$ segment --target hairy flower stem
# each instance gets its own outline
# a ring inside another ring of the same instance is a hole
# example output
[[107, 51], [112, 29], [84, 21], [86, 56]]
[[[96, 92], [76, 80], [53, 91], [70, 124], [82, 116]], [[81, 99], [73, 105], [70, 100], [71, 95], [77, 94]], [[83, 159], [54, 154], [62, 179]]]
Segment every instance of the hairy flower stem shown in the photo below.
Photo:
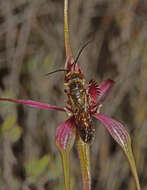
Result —
[[91, 180], [90, 165], [90, 145], [88, 144], [83, 142], [83, 141], [79, 136], [78, 139], [78, 149], [81, 165], [82, 174], [83, 182], [83, 190], [90, 190], [91, 188]]

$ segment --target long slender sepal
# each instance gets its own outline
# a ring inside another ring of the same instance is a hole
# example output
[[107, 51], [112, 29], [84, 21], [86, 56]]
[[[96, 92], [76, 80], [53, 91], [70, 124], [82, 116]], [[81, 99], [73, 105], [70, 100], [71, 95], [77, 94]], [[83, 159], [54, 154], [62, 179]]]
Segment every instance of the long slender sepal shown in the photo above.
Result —
[[74, 118], [72, 117], [69, 119], [64, 123], [63, 123], [57, 128], [56, 133], [56, 144], [60, 151], [61, 155], [63, 168], [64, 174], [65, 190], [70, 190], [70, 151], [74, 143], [76, 132], [75, 133]]
[[64, 111], [65, 113], [65, 109], [63, 108], [62, 108], [52, 105], [48, 104], [34, 101], [30, 100], [13, 99], [7, 98], [0, 98], [0, 101], [6, 101], [14, 103], [22, 104], [32, 107], [43, 109], [49, 110]]
[[95, 114], [95, 117], [101, 121], [104, 125], [108, 131], [109, 133], [113, 138], [120, 146], [124, 152], [127, 159], [129, 163], [132, 174], [133, 175], [136, 187], [137, 190], [141, 190], [138, 177], [135, 162], [134, 157], [132, 151], [131, 144], [131, 140], [129, 135], [127, 131], [121, 123], [113, 119], [108, 117], [101, 114]]
[[82, 172], [83, 184], [83, 190], [90, 190], [91, 188], [91, 179], [90, 164], [90, 145], [88, 143], [84, 143], [82, 139], [81, 139], [79, 135], [78, 140], [78, 149], [80, 160], [81, 168]]
[[64, 0], [64, 30], [65, 44], [66, 53], [66, 57], [70, 57], [71, 58], [72, 57], [72, 53], [70, 45], [69, 34], [68, 19], [68, 0]]

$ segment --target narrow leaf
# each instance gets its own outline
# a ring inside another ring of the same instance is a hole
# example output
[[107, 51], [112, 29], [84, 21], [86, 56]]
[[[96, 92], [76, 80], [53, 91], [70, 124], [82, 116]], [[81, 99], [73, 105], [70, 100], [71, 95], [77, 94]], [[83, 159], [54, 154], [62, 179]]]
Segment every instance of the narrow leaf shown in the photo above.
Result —
[[140, 186], [138, 177], [136, 169], [135, 161], [133, 155], [131, 145], [131, 140], [129, 135], [127, 131], [121, 123], [113, 119], [108, 117], [101, 114], [95, 114], [95, 117], [101, 121], [104, 125], [110, 134], [114, 139], [121, 147], [124, 152], [129, 163], [132, 174], [133, 175], [136, 187], [137, 190], [140, 190]]
[[74, 123], [74, 118], [72, 117], [69, 119], [64, 123], [63, 123], [57, 128], [56, 133], [56, 144], [59, 149], [61, 153], [63, 168], [64, 172], [64, 176], [65, 188], [66, 190], [70, 190], [70, 162], [69, 164], [70, 156], [70, 151], [74, 143], [76, 133]]
[[82, 139], [81, 139], [79, 135], [78, 140], [78, 149], [80, 160], [81, 168], [82, 172], [83, 184], [83, 190], [90, 190], [91, 188], [91, 179], [90, 164], [90, 153], [89, 151], [90, 147], [88, 146], [91, 146], [87, 143], [84, 143]]
[[28, 105], [28, 106], [42, 109], [51, 110], [61, 111], [65, 111], [64, 108], [62, 108], [52, 105], [43, 103], [30, 100], [22, 100], [18, 99], [20, 100], [16, 99], [4, 98], [0, 98], [0, 101], [7, 101], [15, 103]]

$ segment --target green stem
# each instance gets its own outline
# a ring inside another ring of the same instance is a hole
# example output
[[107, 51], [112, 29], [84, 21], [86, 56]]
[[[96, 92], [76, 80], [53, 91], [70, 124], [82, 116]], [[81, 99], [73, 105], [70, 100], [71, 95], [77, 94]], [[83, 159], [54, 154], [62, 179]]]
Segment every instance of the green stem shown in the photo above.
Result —
[[64, 0], [64, 30], [65, 42], [66, 56], [67, 57], [72, 57], [72, 53], [70, 45], [69, 36], [68, 20], [68, 0]]
[[70, 165], [69, 161], [70, 161], [69, 151], [61, 151], [62, 161], [63, 165], [62, 163], [63, 166], [64, 176], [65, 187], [65, 190], [70, 190]]
[[83, 190], [90, 190], [91, 188], [91, 180], [90, 165], [90, 147], [89, 147], [90, 145], [83, 142], [81, 138], [79, 136], [78, 141], [78, 149], [80, 160], [82, 173], [83, 183]]

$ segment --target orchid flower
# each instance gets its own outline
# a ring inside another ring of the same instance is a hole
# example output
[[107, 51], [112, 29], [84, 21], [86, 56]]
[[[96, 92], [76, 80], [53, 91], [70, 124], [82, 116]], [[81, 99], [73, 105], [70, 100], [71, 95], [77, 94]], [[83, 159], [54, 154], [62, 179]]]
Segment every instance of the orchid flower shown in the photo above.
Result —
[[[81, 167], [83, 180], [83, 190], [91, 190], [91, 183], [90, 160], [90, 155], [89, 151], [90, 147], [90, 143], [84, 142], [79, 133], [75, 115], [72, 108], [68, 100], [66, 105], [63, 108], [48, 104], [34, 101], [30, 100], [25, 100], [6, 98], [0, 98], [0, 101], [6, 101], [26, 105], [31, 107], [49, 110], [61, 111], [66, 113], [68, 115], [68, 119], [57, 127], [56, 132], [56, 144], [59, 149], [61, 153], [63, 167], [64, 173], [65, 189], [68, 190], [70, 189], [70, 152], [76, 138], [77, 141]], [[114, 80], [109, 79], [98, 85], [93, 79], [86, 85], [85, 90], [89, 97], [88, 102], [90, 108], [88, 111], [91, 118], [95, 118], [99, 120], [104, 126], [108, 132], [112, 137], [120, 146], [125, 154], [126, 157], [129, 163], [132, 174], [133, 175], [137, 190], [140, 190], [140, 187], [138, 178], [134, 159], [131, 147], [131, 142], [130, 137], [127, 131], [123, 125], [119, 122], [111, 118], [100, 113], [100, 108], [103, 103], [108, 96], [114, 84]], [[84, 75], [79, 67], [77, 62], [75, 63], [73, 58], [69, 40], [68, 23], [68, 0], [64, 0], [64, 27], [65, 41], [66, 57], [65, 70], [69, 70], [71, 71], [74, 69], [82, 74], [85, 79]]]

